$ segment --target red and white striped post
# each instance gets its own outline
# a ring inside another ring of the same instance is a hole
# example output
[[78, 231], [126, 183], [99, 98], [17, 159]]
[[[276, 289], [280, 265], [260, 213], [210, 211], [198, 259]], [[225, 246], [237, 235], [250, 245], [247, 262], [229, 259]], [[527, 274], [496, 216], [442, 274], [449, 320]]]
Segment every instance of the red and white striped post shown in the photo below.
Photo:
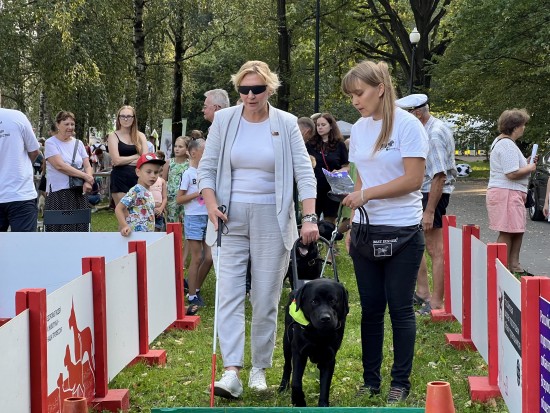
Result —
[[479, 239], [480, 230], [478, 225], [463, 225], [462, 248], [462, 333], [456, 334], [446, 334], [446, 339], [447, 343], [458, 349], [470, 349], [474, 350], [475, 346], [471, 337], [471, 273], [471, 235]]
[[507, 248], [506, 244], [500, 243], [489, 243], [487, 246], [487, 289], [488, 355], [488, 376], [472, 376], [468, 377], [471, 400], [483, 402], [501, 395], [498, 385], [498, 372], [499, 368], [498, 355], [498, 291], [496, 261], [498, 258], [505, 266], [507, 263]]
[[452, 303], [451, 293], [450, 246], [449, 235], [449, 227], [456, 227], [456, 216], [450, 215], [443, 215], [443, 235], [444, 257], [444, 309], [432, 309], [431, 314], [431, 321], [438, 322], [454, 321], [455, 318], [452, 313], [451, 301]]
[[184, 299], [185, 301], [184, 288], [184, 274], [182, 254], [183, 252], [182, 238], [183, 232], [181, 223], [167, 223], [167, 233], [173, 233], [174, 235], [175, 272], [176, 276], [175, 278], [177, 318], [171, 326], [171, 328], [175, 328], [187, 330], [194, 330], [198, 325], [200, 321], [200, 316], [187, 316], [185, 313]]
[[95, 396], [92, 402], [93, 408], [100, 411], [105, 410], [116, 412], [120, 410], [127, 411], [129, 408], [129, 389], [108, 389], [108, 359], [107, 355], [108, 347], [107, 341], [106, 300], [105, 261], [105, 257], [86, 257], [82, 259], [82, 273], [85, 274], [92, 272], [94, 327], [94, 336]]
[[150, 365], [159, 365], [164, 366], [166, 363], [166, 350], [160, 349], [151, 350], [149, 347], [148, 312], [147, 268], [147, 246], [146, 241], [133, 241], [128, 243], [128, 253], [136, 253], [137, 271], [138, 312], [139, 322], [139, 355], [131, 363], [144, 362]]

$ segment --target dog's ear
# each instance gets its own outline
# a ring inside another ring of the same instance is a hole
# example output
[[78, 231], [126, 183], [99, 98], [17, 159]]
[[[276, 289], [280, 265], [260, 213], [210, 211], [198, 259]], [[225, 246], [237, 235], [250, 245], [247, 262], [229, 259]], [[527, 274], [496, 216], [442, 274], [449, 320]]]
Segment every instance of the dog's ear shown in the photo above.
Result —
[[308, 288], [308, 283], [306, 283], [297, 291], [295, 299], [296, 301], [296, 310], [299, 310], [301, 307], [302, 302], [304, 298], [306, 289]]

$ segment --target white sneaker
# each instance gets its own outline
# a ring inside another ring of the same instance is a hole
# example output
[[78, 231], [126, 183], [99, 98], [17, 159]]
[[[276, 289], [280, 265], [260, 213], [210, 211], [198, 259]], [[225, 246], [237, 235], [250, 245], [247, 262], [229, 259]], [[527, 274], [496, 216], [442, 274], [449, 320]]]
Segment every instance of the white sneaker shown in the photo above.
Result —
[[253, 367], [250, 372], [248, 387], [254, 390], [263, 391], [267, 390], [267, 387], [265, 373], [265, 369]]
[[214, 395], [222, 397], [229, 399], [239, 398], [243, 391], [243, 387], [241, 382], [237, 375], [237, 372], [233, 370], [225, 370], [220, 380], [214, 382]]

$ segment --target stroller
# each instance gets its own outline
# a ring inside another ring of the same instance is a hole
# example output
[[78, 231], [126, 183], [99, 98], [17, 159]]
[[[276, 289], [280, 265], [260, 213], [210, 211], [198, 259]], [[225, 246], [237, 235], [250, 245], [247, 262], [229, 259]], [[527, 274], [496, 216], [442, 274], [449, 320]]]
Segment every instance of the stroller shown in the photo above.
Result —
[[335, 254], [335, 243], [343, 238], [343, 234], [338, 231], [342, 218], [342, 206], [341, 202], [348, 194], [338, 194], [331, 191], [327, 195], [333, 200], [340, 203], [336, 220], [336, 224], [326, 221], [319, 221], [320, 237], [318, 241], [307, 246], [302, 244], [300, 238], [296, 240], [291, 251], [291, 256], [289, 270], [287, 274], [292, 290], [298, 289], [308, 281], [318, 278], [324, 278], [328, 275], [326, 273], [328, 267], [332, 267], [332, 276], [335, 281], [339, 281], [338, 273]]

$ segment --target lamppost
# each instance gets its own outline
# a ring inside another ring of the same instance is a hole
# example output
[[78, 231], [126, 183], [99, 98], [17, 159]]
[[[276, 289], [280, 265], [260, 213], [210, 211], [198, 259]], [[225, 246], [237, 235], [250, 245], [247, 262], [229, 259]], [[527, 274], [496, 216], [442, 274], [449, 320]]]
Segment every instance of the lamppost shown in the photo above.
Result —
[[409, 38], [412, 46], [411, 59], [410, 67], [411, 67], [410, 73], [409, 94], [412, 94], [413, 90], [414, 77], [415, 73], [415, 53], [417, 45], [419, 42], [421, 37], [416, 27], [415, 27], [411, 33], [410, 32]]
[[315, 92], [314, 101], [314, 113], [319, 113], [319, 90], [320, 76], [319, 71], [320, 49], [320, 0], [316, 0], [316, 8], [315, 45], [314, 71], [314, 94]]

